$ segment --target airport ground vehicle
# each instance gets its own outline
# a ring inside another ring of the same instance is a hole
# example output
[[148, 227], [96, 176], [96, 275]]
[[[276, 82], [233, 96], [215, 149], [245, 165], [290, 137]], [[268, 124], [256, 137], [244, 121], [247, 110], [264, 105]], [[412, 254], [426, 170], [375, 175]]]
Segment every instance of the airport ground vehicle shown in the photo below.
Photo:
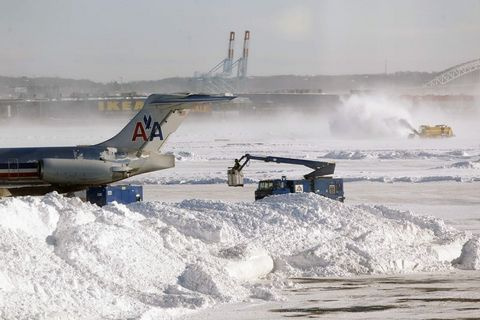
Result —
[[287, 158], [267, 156], [257, 156], [246, 154], [239, 159], [235, 159], [235, 163], [233, 167], [228, 168], [228, 186], [243, 186], [243, 169], [250, 160], [257, 160], [267, 162], [283, 163], [288, 164], [303, 165], [315, 170], [305, 175], [304, 179], [290, 180], [283, 176], [279, 179], [270, 179], [260, 181], [257, 189], [255, 192], [255, 201], [271, 195], [292, 193], [311, 192], [336, 200], [343, 202], [345, 198], [343, 188], [343, 179], [329, 176], [333, 174], [335, 169], [335, 163], [300, 159]]
[[437, 125], [433, 126], [427, 125], [422, 125], [420, 126], [418, 131], [414, 129], [413, 128], [413, 133], [411, 133], [408, 137], [413, 138], [417, 136], [423, 138], [441, 138], [452, 137], [454, 136], [452, 128], [446, 125], [441, 124], [443, 125]]

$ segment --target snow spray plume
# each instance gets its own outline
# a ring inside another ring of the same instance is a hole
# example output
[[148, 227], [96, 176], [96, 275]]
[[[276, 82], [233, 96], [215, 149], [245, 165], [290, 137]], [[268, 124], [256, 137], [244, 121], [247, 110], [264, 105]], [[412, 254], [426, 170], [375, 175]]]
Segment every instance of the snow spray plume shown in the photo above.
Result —
[[409, 129], [413, 131], [417, 130], [405, 119], [399, 119], [398, 121], [399, 125], [404, 126], [404, 127]]
[[410, 133], [413, 127], [410, 123], [410, 114], [407, 110], [407, 107], [398, 102], [386, 97], [378, 96], [365, 96], [353, 95], [342, 100], [343, 104], [331, 117], [329, 123], [331, 133], [337, 136], [357, 138], [371, 138], [405, 136]]

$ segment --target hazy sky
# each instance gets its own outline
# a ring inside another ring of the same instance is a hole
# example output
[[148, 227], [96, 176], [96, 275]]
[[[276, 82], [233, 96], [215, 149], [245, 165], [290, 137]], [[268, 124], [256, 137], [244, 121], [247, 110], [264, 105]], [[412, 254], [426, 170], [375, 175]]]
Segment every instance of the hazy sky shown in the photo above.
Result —
[[378, 73], [384, 71], [386, 59], [389, 72], [404, 70], [437, 71], [465, 61], [480, 58], [480, 0], [333, 0], [329, 1], [241, 0], [232, 1], [208, 0], [179, 0], [175, 1], [145, 0], [128, 1], [116, 0], [0, 0], [0, 75], [53, 76], [90, 79], [98, 81], [156, 79], [174, 76], [190, 76], [196, 71], [207, 71], [226, 56], [228, 32], [237, 31], [236, 58], [240, 55], [244, 30], [251, 30], [249, 75]]

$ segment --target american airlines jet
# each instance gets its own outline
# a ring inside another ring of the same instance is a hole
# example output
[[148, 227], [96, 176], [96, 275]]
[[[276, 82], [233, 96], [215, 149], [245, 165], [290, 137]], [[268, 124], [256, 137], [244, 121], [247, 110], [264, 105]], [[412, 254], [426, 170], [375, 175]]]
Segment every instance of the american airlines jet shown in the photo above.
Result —
[[99, 144], [86, 146], [52, 147], [0, 148], [0, 192], [2, 196], [31, 195], [39, 195], [54, 191], [62, 193], [78, 191], [91, 186], [104, 185], [140, 174], [174, 167], [174, 155], [160, 154], [160, 149], [169, 137], [179, 126], [186, 116], [190, 108], [199, 104], [221, 102], [231, 100], [233, 96], [208, 95], [196, 94], [176, 94], [168, 95], [152, 94], [146, 99], [144, 106], [122, 130], [112, 138]]

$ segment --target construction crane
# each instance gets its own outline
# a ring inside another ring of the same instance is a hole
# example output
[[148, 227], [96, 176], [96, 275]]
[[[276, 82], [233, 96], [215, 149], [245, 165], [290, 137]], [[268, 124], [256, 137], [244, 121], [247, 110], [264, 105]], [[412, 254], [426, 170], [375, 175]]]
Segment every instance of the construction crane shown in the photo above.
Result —
[[270, 179], [260, 181], [257, 189], [255, 192], [255, 201], [268, 196], [273, 195], [292, 193], [311, 192], [336, 200], [343, 202], [345, 198], [343, 188], [343, 179], [331, 177], [335, 170], [335, 163], [300, 159], [268, 156], [257, 156], [246, 154], [239, 159], [235, 159], [234, 167], [229, 167], [227, 173], [229, 186], [237, 187], [238, 186], [243, 187], [244, 183], [243, 168], [252, 160], [299, 165], [302, 165], [315, 170], [305, 175], [304, 179], [296, 180], [288, 180], [283, 176], [279, 179]]
[[[235, 32], [231, 31], [229, 34], [227, 57], [219, 62], [206, 73], [200, 74], [196, 73], [195, 78], [202, 86], [201, 91], [216, 93], [231, 92], [237, 92], [240, 81], [246, 78], [247, 74], [248, 66], [250, 31], [246, 30], [244, 36], [242, 56], [236, 60], [234, 60], [234, 54]], [[236, 68], [236, 74], [233, 72]]]
[[[229, 36], [229, 40], [227, 53], [227, 57], [221, 61], [208, 71], [204, 76], [205, 77], [222, 76], [231, 76], [234, 65], [234, 50], [235, 32], [231, 31]], [[222, 67], [222, 73], [217, 73], [219, 72]]]
[[235, 64], [238, 64], [237, 71], [237, 77], [240, 78], [245, 78], [247, 75], [248, 59], [249, 51], [250, 31], [246, 30], [248, 31], [245, 31], [243, 49], [242, 57], [237, 60]]

